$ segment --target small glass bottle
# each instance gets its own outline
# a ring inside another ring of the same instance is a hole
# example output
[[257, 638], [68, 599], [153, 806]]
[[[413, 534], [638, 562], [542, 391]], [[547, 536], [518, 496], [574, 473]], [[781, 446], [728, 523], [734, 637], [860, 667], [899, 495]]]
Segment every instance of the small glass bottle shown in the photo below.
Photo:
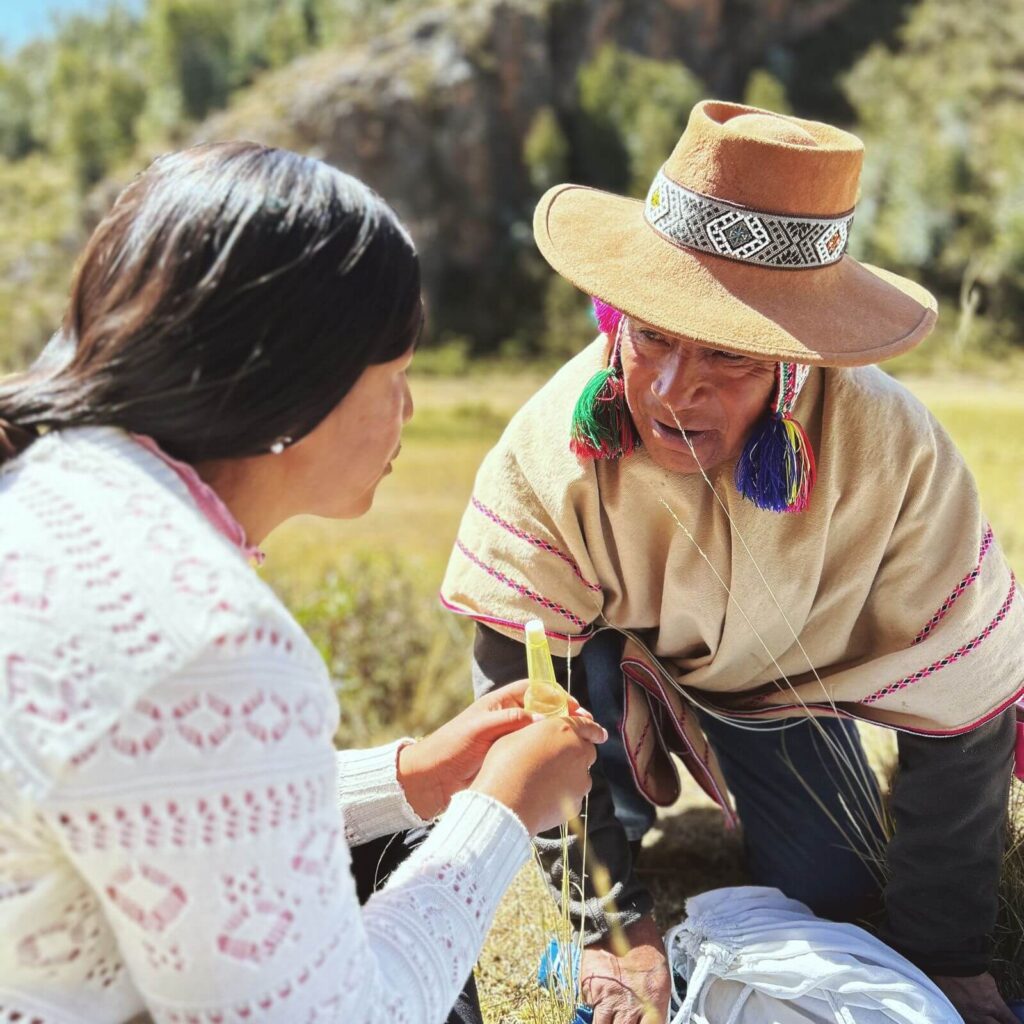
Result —
[[525, 627], [528, 676], [529, 684], [523, 706], [530, 713], [543, 715], [547, 717], [568, 715], [568, 696], [565, 690], [556, 680], [550, 651], [543, 625], [540, 620], [531, 620]]

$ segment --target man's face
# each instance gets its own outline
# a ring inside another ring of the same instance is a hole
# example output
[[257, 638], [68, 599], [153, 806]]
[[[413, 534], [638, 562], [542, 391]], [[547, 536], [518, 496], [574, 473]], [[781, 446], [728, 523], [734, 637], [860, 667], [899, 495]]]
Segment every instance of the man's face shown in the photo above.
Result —
[[[655, 463], [665, 470], [689, 474], [738, 458], [754, 425], [766, 414], [773, 394], [776, 364], [702, 346], [681, 336], [666, 334], [638, 320], [625, 317], [622, 329], [622, 361], [627, 403], [643, 443]], [[686, 432], [690, 445], [678, 428]]]

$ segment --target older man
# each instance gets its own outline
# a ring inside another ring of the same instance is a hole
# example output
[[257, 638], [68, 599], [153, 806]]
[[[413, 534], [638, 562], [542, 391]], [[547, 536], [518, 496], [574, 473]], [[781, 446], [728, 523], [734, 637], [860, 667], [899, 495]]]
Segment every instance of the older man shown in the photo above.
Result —
[[[883, 936], [936, 980], [968, 1021], [1014, 1022], [988, 973], [1015, 730], [1013, 706], [1024, 685], [1024, 611], [963, 460], [941, 428], [906, 390], [869, 364], [912, 348], [935, 324], [934, 300], [923, 288], [845, 255], [863, 155], [859, 139], [830, 126], [709, 101], [695, 107], [686, 131], [642, 203], [575, 186], [557, 186], [541, 200], [534, 223], [539, 247], [554, 268], [594, 298], [603, 335], [569, 363], [519, 412], [481, 469], [442, 590], [448, 607], [477, 619], [476, 684], [482, 691], [523, 675], [522, 624], [540, 615], [575, 691], [621, 730], [621, 744], [601, 756], [588, 811], [588, 855], [610, 868], [611, 893], [586, 892], [573, 909], [584, 922], [583, 990], [601, 1024], [664, 1019], [668, 974], [649, 895], [635, 877], [632, 857], [657, 805], [671, 804], [680, 789], [669, 751], [676, 753], [727, 814], [742, 820], [751, 876], [833, 918], [858, 919], [884, 894]], [[891, 805], [895, 828], [890, 837], [853, 723], [855, 718], [898, 730], [900, 769]], [[621, 957], [610, 952], [608, 932], [623, 926], [633, 948]]]

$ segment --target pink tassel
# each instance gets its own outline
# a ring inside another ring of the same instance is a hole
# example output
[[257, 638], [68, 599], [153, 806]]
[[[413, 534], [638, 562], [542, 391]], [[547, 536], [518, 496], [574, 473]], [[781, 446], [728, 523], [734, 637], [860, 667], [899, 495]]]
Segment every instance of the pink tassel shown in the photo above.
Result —
[[620, 311], [597, 297], [591, 297], [595, 316], [599, 328], [607, 337], [612, 337], [623, 315]]

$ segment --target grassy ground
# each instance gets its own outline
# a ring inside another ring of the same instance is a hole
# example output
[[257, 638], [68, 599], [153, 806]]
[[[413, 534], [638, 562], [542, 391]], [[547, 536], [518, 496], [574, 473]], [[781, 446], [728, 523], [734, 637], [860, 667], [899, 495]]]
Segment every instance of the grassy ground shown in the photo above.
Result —
[[[353, 523], [301, 520], [278, 532], [267, 545], [273, 577], [291, 594], [302, 594], [340, 565], [351, 550], [397, 552], [409, 566], [425, 596], [437, 588], [479, 462], [498, 436], [509, 415], [538, 387], [540, 378], [523, 376], [416, 380], [413, 389], [418, 411], [406, 434], [394, 474], [383, 484], [371, 514]], [[1024, 571], [1024, 400], [1024, 380], [994, 382], [918, 378], [906, 382], [933, 411], [959, 445], [976, 476], [988, 515], [1013, 566]], [[662, 924], [678, 919], [686, 896], [709, 888], [743, 882], [738, 836], [722, 830], [719, 814], [692, 784], [676, 807], [659, 815], [658, 828], [648, 836], [640, 872], [655, 892]], [[502, 906], [477, 972], [489, 1024], [548, 1024], [532, 981], [538, 955], [555, 923], [555, 914], [534, 866], [527, 867], [512, 888]], [[868, 730], [866, 737], [871, 755], [879, 765], [892, 758], [893, 738], [883, 730]], [[402, 722], [398, 729], [416, 728], [418, 723]]]

